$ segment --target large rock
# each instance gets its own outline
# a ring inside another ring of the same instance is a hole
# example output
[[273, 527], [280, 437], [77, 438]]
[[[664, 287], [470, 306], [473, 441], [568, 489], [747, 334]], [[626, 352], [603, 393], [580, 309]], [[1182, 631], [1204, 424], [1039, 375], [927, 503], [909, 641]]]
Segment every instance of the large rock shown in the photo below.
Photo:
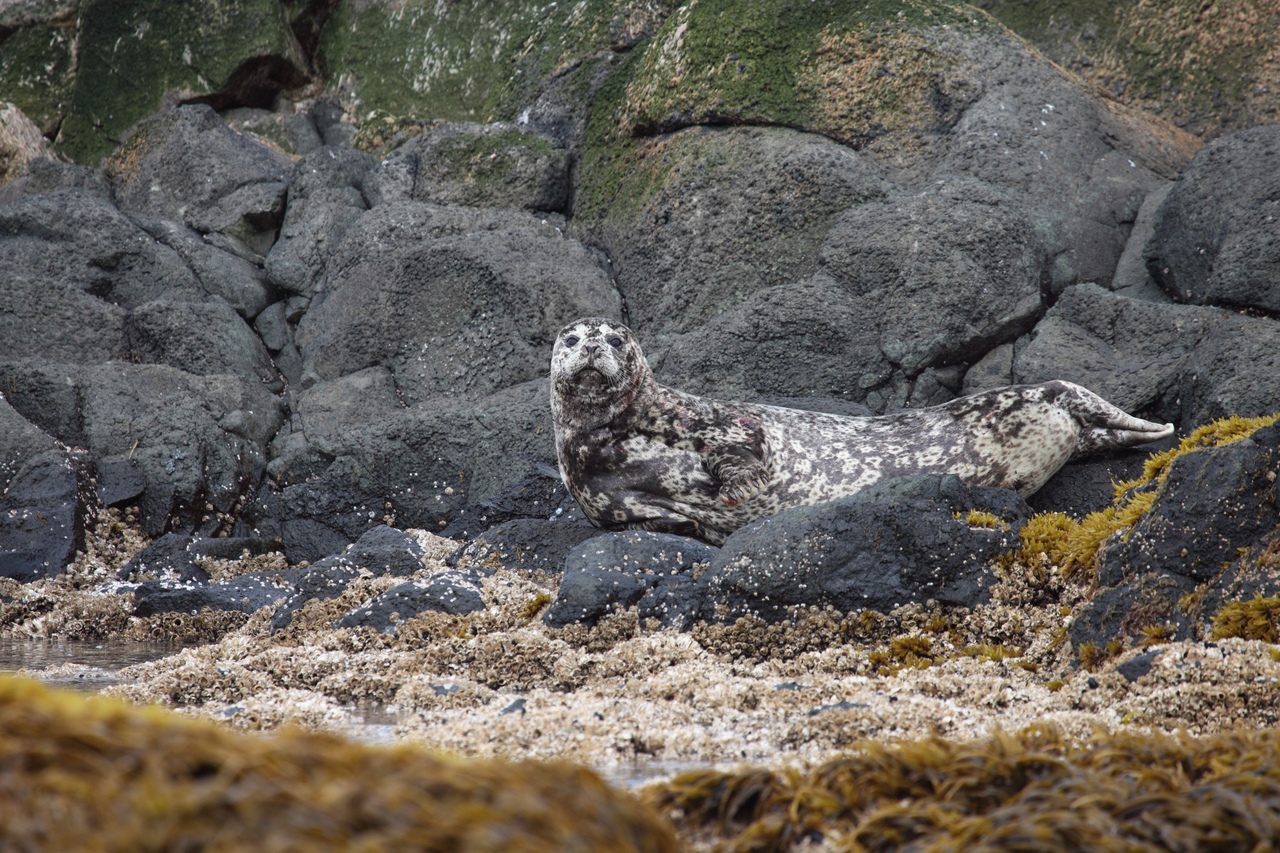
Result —
[[580, 543], [568, 553], [564, 563], [564, 574], [555, 599], [542, 619], [550, 627], [563, 627], [569, 624], [593, 625], [616, 608], [637, 607], [641, 619], [657, 618], [662, 626], [688, 628], [698, 614], [701, 593], [691, 574], [696, 564], [711, 562], [717, 549], [691, 538], [646, 531], [626, 531], [598, 535]]
[[9, 390], [8, 401], [28, 420], [65, 443], [86, 448], [95, 460], [130, 460], [147, 484], [139, 502], [144, 532], [153, 537], [172, 526], [190, 530], [225, 530], [245, 499], [256, 489], [266, 465], [266, 444], [282, 423], [278, 400], [256, 379], [243, 380], [229, 375], [195, 376], [168, 366], [110, 362], [82, 367], [30, 359], [0, 363], [0, 379]]
[[9, 481], [0, 498], [0, 577], [12, 578], [24, 582], [60, 573], [78, 549], [84, 548], [86, 518], [95, 506], [89, 468], [82, 454], [68, 453], [61, 449], [53, 449], [34, 455]]
[[524, 213], [441, 207], [417, 202], [388, 202], [369, 211], [347, 233], [345, 240], [329, 259], [319, 304], [313, 304], [298, 328], [297, 342], [306, 363], [307, 382], [334, 379], [373, 366], [389, 367], [405, 403], [413, 404], [441, 395], [475, 398], [534, 378], [545, 372], [549, 343], [561, 326], [584, 315], [618, 316], [621, 308], [619, 297], [597, 258], [578, 242], [563, 237], [556, 228]]
[[375, 163], [370, 155], [350, 149], [326, 146], [305, 156], [295, 165], [288, 191], [288, 204], [277, 241], [265, 258], [264, 267], [272, 282], [281, 290], [309, 298], [313, 296], [333, 251], [341, 242], [346, 232], [368, 208], [361, 189], [366, 174]]
[[1159, 207], [1154, 224], [1154, 233], [1143, 253], [1151, 276], [1177, 301], [1280, 312], [1280, 148], [1280, 124], [1248, 129], [1213, 141], [1200, 150]]
[[[795, 608], [833, 608], [841, 613], [871, 608], [885, 613], [899, 606], [932, 600], [945, 605], [971, 607], [986, 600], [993, 578], [986, 562], [1017, 544], [1017, 528], [1031, 513], [1016, 493], [983, 487], [969, 488], [953, 475], [921, 475], [887, 481], [849, 498], [814, 506], [793, 508], [743, 527], [730, 536], [698, 581], [702, 591], [701, 618], [728, 622], [748, 614], [774, 623], [789, 618]], [[971, 526], [964, 517], [972, 509], [991, 510], [1005, 521], [999, 527]]]
[[1255, 416], [1272, 413], [1280, 396], [1280, 324], [1267, 318], [1251, 317], [1213, 308], [1158, 303], [1121, 297], [1092, 284], [1069, 289], [1030, 334], [1017, 343], [1010, 380], [1030, 383], [1062, 378], [1086, 386], [1126, 411], [1154, 420], [1177, 422], [1185, 428], [1232, 414]]
[[1142, 639], [1141, 629], [1153, 626], [1172, 627], [1179, 638], [1207, 636], [1210, 622], [1225, 602], [1275, 594], [1278, 571], [1274, 559], [1275, 537], [1280, 518], [1275, 499], [1277, 479], [1280, 475], [1280, 428], [1273, 426], [1257, 430], [1250, 437], [1221, 447], [1185, 454], [1175, 459], [1152, 504], [1132, 529], [1107, 540], [1099, 556], [1099, 587], [1073, 621], [1070, 635], [1076, 646], [1089, 641], [1100, 647], [1117, 638], [1131, 642]]
[[533, 473], [555, 464], [545, 381], [525, 383], [472, 402], [443, 397], [406, 408], [396, 402], [383, 373], [381, 391], [369, 393], [366, 415], [361, 418], [360, 397], [344, 402], [341, 393], [332, 397], [333, 421], [317, 420], [314, 433], [305, 413], [294, 419], [290, 432], [277, 438], [277, 457], [272, 462], [273, 481], [243, 519], [243, 531], [281, 538], [291, 560], [313, 560], [335, 552], [389, 515], [400, 526], [426, 529], [449, 537], [474, 537], [487, 528], [493, 510], [485, 503]]
[[284, 211], [285, 196], [292, 165], [287, 157], [229, 128], [208, 106], [185, 106], [155, 115], [139, 125], [123, 146], [114, 153], [106, 165], [116, 200], [122, 210], [183, 222], [199, 233], [221, 232], [261, 256], [274, 244]]
[[[664, 135], [699, 125], [772, 124], [810, 131], [863, 151], [908, 192], [966, 176], [1003, 191], [1004, 219], [1032, 223], [1038, 252], [1048, 266], [1045, 284], [1052, 294], [1080, 281], [1110, 278], [1143, 197], [1183, 165], [1194, 145], [1181, 139], [1167, 144], [1145, 126], [1113, 114], [1066, 76], [990, 19], [949, 3], [922, 3], [908, 9], [852, 2], [800, 8], [784, 2], [765, 2], [723, 13], [720, 4], [691, 4], [669, 17], [656, 35], [613, 73], [594, 104], [578, 197], [579, 226], [618, 251], [620, 283], [639, 326], [652, 320], [661, 328], [707, 319], [697, 311], [671, 310], [663, 303], [691, 290], [711, 313], [733, 301], [732, 290], [768, 282], [768, 265], [801, 249], [788, 232], [799, 224], [794, 219], [769, 227], [798, 195], [822, 192], [800, 172], [785, 168], [804, 143], [737, 156], [727, 145], [716, 158], [700, 153], [716, 148], [715, 138], [743, 131]], [[713, 186], [750, 187], [754, 184], [773, 193], [739, 193], [723, 214], [704, 222], [697, 214], [719, 201]], [[722, 222], [746, 217], [749, 232], [762, 231], [748, 251], [738, 251], [739, 237], [717, 247]], [[827, 228], [825, 204], [806, 204], [804, 228], [814, 238]], [[625, 262], [625, 245], [666, 247], [632, 266]], [[656, 263], [696, 256], [698, 262], [665, 278]], [[716, 264], [735, 272], [718, 285], [694, 278]], [[945, 207], [940, 205], [934, 231], [948, 230]], [[808, 274], [803, 264], [793, 264], [792, 279]]]
[[0, 207], [0, 266], [7, 278], [20, 276], [76, 289], [126, 309], [164, 295], [203, 298], [196, 276], [176, 252], [160, 244], [101, 195], [92, 191], [70, 189], [42, 195], [31, 195]]

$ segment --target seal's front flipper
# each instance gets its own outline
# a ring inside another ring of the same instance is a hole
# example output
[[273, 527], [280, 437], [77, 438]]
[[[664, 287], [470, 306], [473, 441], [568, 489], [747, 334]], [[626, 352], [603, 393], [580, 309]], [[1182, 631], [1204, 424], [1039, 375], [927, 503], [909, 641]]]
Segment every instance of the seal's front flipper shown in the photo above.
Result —
[[733, 507], [762, 492], [769, 485], [769, 475], [762, 465], [741, 472], [735, 479], [722, 483], [718, 493], [719, 500], [727, 506]]

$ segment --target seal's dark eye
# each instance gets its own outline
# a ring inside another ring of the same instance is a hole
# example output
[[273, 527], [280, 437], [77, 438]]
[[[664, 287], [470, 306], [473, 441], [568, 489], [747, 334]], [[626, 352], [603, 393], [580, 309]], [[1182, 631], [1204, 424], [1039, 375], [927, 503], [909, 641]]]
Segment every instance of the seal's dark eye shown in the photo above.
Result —
[[617, 348], [621, 348], [623, 344], [623, 341], [621, 337], [616, 335], [614, 335], [608, 338], [608, 342], [612, 347]]
[[576, 346], [580, 339], [575, 335], [570, 335], [565, 337], [563, 342], [565, 346], [571, 348]]

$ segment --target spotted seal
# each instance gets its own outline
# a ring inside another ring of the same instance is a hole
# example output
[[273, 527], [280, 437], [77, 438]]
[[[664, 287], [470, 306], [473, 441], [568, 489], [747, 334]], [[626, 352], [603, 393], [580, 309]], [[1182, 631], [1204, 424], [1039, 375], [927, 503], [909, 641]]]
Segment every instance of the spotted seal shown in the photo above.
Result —
[[572, 495], [594, 525], [606, 529], [641, 529], [692, 535], [717, 545], [740, 526], [790, 507], [813, 504], [857, 493], [882, 479], [918, 473], [955, 473], [971, 484], [1013, 488], [1025, 497], [1035, 492], [1068, 460], [1091, 453], [1128, 447], [1170, 436], [1175, 428], [1132, 417], [1083, 387], [1064, 381], [1009, 387], [960, 398], [938, 406], [875, 417], [848, 417], [763, 405], [712, 400], [662, 386], [655, 381], [637, 339], [627, 327], [603, 318], [582, 318], [559, 331], [551, 358], [551, 407], [561, 476]]

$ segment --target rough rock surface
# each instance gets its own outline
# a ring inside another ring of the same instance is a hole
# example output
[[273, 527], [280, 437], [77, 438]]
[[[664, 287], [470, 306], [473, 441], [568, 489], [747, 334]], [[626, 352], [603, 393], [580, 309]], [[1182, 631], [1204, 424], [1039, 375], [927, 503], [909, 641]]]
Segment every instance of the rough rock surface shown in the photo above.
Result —
[[[794, 508], [746, 526], [729, 537], [697, 582], [703, 592], [701, 618], [730, 622], [747, 615], [773, 623], [795, 615], [792, 608], [832, 608], [840, 613], [863, 609], [884, 611], [927, 600], [968, 608], [983, 602], [994, 579], [986, 563], [1011, 547], [1030, 510], [1016, 494], [990, 488], [968, 488], [952, 475], [922, 475], [888, 481], [851, 497], [812, 507]], [[1002, 519], [997, 526], [976, 525], [966, 519], [974, 509], [992, 511]]]
[[1143, 250], [1149, 273], [1163, 289], [1180, 302], [1217, 305], [1229, 308], [1250, 308], [1272, 313], [1280, 312], [1280, 247], [1280, 167], [1280, 125], [1267, 125], [1246, 130], [1212, 142], [1202, 148], [1159, 206], [1151, 240]]

